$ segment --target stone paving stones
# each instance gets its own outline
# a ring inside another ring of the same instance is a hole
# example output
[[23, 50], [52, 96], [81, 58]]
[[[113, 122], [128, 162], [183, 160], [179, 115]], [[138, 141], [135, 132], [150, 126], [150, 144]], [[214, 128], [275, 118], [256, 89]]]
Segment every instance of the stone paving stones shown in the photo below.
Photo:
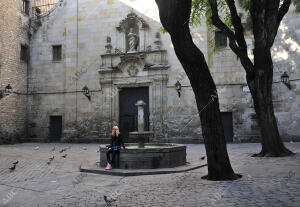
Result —
[[[228, 151], [234, 170], [244, 176], [240, 179], [233, 181], [207, 181], [200, 178], [207, 173], [206, 167], [187, 172], [158, 175], [148, 175], [127, 177], [79, 173], [79, 166], [82, 161], [98, 162], [100, 152], [96, 153], [98, 144], [67, 144], [27, 143], [14, 145], [0, 145], [0, 206], [41, 207], [50, 207], [69, 206], [88, 207], [106, 206], [102, 196], [106, 195], [117, 199], [116, 206], [121, 207], [129, 207], [180, 206], [197, 207], [202, 206], [223, 207], [236, 206], [240, 207], [259, 206], [264, 207], [269, 206], [298, 207], [300, 202], [300, 143], [286, 144], [288, 148], [299, 153], [293, 157], [273, 158], [252, 158], [249, 154], [259, 152], [260, 144], [228, 144]], [[204, 145], [187, 145], [187, 160], [191, 162], [198, 159], [205, 154]], [[70, 146], [67, 158], [61, 158], [59, 152], [50, 152], [54, 146], [58, 149]], [[15, 160], [20, 160], [14, 172], [9, 172], [8, 167]], [[48, 166], [47, 161], [52, 155], [56, 156], [52, 163]], [[38, 145], [40, 150], [31, 150]], [[84, 146], [88, 150], [82, 150]]]

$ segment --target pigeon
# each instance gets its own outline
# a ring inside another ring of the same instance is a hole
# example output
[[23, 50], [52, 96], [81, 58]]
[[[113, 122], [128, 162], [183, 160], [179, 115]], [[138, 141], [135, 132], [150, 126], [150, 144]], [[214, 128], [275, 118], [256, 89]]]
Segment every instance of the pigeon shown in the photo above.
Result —
[[67, 150], [64, 148], [60, 150], [59, 153], [61, 153]]
[[51, 150], [53, 153], [55, 151], [55, 147], [54, 146]]
[[203, 160], [205, 159], [205, 156], [204, 156], [199, 159]]
[[14, 163], [13, 161], [13, 165], [17, 165], [19, 161], [15, 161]]
[[47, 163], [49, 166], [54, 159], [54, 156], [52, 156], [52, 158], [51, 156], [47, 162]]
[[85, 147], [83, 147], [83, 150], [87, 150], [87, 148]]
[[37, 146], [33, 149], [35, 150], [39, 150], [39, 146]]
[[110, 206], [111, 203], [116, 201], [116, 199], [110, 198], [112, 197], [106, 196], [104, 194], [104, 199], [107, 205], [108, 203]]
[[49, 157], [49, 161], [53, 161], [54, 160], [54, 156], [53, 155], [50, 159]]
[[14, 171], [16, 167], [15, 163], [13, 166], [9, 168], [11, 171]]
[[65, 158], [67, 157], [67, 154], [66, 154], [61, 157]]

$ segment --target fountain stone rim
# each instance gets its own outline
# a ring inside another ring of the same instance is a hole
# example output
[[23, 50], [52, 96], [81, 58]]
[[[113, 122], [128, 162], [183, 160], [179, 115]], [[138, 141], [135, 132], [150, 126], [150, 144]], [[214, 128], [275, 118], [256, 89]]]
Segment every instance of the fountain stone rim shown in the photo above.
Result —
[[[128, 148], [126, 147], [133, 146], [138, 146], [138, 143], [126, 143], [125, 145], [125, 149], [121, 148], [121, 154], [122, 152], [131, 153], [135, 153], [154, 152], [172, 152], [184, 150], [186, 149], [186, 146], [182, 144], [172, 143], [145, 143], [145, 146], [150, 145], [152, 146], [155, 145], [159, 147], [155, 148]], [[107, 145], [100, 145], [100, 152], [105, 152], [108, 150], [106, 146]]]

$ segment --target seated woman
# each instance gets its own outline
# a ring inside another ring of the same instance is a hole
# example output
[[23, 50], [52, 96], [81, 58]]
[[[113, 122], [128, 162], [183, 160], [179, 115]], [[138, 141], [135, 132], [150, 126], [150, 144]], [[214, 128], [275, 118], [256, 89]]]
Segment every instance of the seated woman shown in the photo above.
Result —
[[[104, 169], [108, 170], [112, 169], [112, 164], [114, 163], [115, 155], [120, 152], [121, 146], [121, 144], [124, 150], [125, 148], [125, 146], [120, 133], [119, 130], [118, 126], [114, 126], [112, 130], [111, 143], [108, 147], [107, 156], [107, 167]], [[112, 154], [112, 159], [110, 158], [110, 154]]]

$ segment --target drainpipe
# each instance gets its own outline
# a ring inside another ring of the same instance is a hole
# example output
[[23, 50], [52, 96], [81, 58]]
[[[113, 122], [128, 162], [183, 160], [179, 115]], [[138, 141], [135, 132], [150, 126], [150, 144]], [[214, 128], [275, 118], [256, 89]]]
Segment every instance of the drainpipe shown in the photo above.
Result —
[[[79, 50], [79, 45], [78, 40], [79, 40], [78, 36], [79, 38], [78, 31], [79, 31], [78, 26], [79, 26], [78, 23], [78, 14], [79, 4], [79, 0], [77, 0], [76, 15], [76, 27], [77, 25], [76, 30], [77, 30], [76, 33], [76, 75], [78, 71], [78, 60], [79, 62], [78, 58], [79, 56], [78, 52], [79, 54], [78, 48]], [[75, 83], [75, 85], [76, 89], [75, 87], [76, 94], [75, 92], [76, 101], [75, 118], [75, 122], [77, 127], [77, 118], [78, 120], [77, 116], [78, 100], [77, 88], [78, 84], [78, 80], [76, 78]]]
[[[32, 23], [30, 14], [33, 13], [29, 11], [28, 32], [27, 30], [28, 40], [28, 52], [27, 56], [26, 71], [26, 98], [25, 102], [27, 103], [25, 109], [26, 111], [25, 116], [25, 135], [27, 140], [29, 136], [29, 109], [28, 111], [29, 105], [29, 70], [31, 67], [30, 55], [31, 43], [31, 36], [32, 38], [31, 29], [31, 23]], [[31, 2], [30, 5], [31, 7]]]

